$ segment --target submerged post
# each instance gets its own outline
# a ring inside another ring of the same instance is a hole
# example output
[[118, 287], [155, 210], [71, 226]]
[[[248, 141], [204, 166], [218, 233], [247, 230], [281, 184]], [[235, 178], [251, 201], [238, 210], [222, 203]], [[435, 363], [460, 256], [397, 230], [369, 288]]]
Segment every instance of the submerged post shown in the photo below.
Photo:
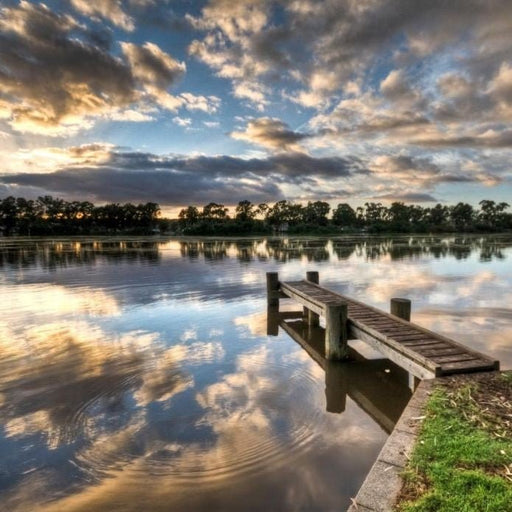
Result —
[[392, 298], [390, 301], [390, 312], [392, 315], [407, 321], [410, 321], [411, 317], [411, 300], [403, 298]]
[[278, 272], [266, 272], [267, 290], [267, 305], [277, 307], [279, 306], [279, 287]]
[[346, 358], [348, 354], [347, 335], [347, 304], [340, 302], [326, 303], [325, 314], [325, 321], [326, 325], [325, 336], [325, 357], [329, 360], [338, 360]]
[[[319, 315], [304, 307], [303, 309], [305, 318], [309, 326], [315, 327], [319, 326]], [[306, 274], [306, 280], [315, 284], [319, 284], [319, 273], [316, 271], [308, 271]]]

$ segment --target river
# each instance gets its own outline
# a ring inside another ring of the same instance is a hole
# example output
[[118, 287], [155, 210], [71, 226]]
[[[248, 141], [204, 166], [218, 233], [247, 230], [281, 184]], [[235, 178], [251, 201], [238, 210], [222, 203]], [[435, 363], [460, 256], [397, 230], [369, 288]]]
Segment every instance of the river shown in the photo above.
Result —
[[[248, 238], [236, 240], [149, 238], [0, 239], [0, 510], [9, 512], [214, 511], [339, 511], [347, 508], [411, 395], [407, 374], [359, 341], [350, 342], [357, 355], [350, 362], [333, 363], [324, 370], [280, 328], [276, 332], [267, 325], [265, 272], [278, 271], [282, 280], [303, 278], [308, 270], [318, 270], [322, 285], [387, 311], [390, 297], [411, 298], [413, 321], [499, 359], [503, 369], [512, 369], [512, 236], [453, 236], [301, 238]], [[296, 304], [283, 305], [286, 310], [300, 310]]]

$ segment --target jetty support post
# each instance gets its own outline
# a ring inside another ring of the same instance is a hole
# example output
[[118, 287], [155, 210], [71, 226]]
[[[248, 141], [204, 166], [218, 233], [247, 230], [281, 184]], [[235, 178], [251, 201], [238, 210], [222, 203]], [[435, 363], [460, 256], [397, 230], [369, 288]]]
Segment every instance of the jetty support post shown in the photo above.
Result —
[[341, 360], [347, 358], [348, 354], [347, 333], [347, 304], [340, 301], [326, 303], [325, 314], [325, 357], [329, 360]]
[[277, 272], [266, 272], [267, 296], [267, 305], [274, 307], [279, 307], [279, 281]]
[[410, 322], [411, 318], [411, 300], [404, 298], [392, 298], [390, 301], [390, 313], [394, 316]]
[[[404, 298], [392, 298], [390, 301], [390, 313], [394, 316], [410, 322], [411, 318], [411, 300]], [[413, 394], [421, 379], [410, 373], [408, 375], [408, 384]]]
[[[319, 326], [319, 315], [308, 309], [308, 308], [304, 307], [303, 310], [305, 319], [309, 327], [315, 327]], [[306, 280], [315, 284], [319, 284], [319, 273], [316, 271], [308, 271], [306, 274]]]

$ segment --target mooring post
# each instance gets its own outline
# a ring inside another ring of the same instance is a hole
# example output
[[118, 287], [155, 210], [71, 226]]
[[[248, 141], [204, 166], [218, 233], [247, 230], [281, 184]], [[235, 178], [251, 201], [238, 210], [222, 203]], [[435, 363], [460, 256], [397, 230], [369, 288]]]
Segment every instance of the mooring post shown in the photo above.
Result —
[[[319, 315], [304, 307], [303, 310], [306, 321], [309, 326], [314, 327], [319, 326]], [[319, 273], [316, 271], [308, 271], [306, 274], [306, 280], [315, 284], [319, 284]]]
[[326, 327], [325, 330], [325, 357], [329, 360], [338, 360], [346, 358], [348, 354], [347, 335], [347, 304], [340, 302], [326, 303], [325, 318]]
[[[403, 298], [392, 298], [390, 301], [390, 312], [392, 315], [407, 321], [411, 321], [411, 300]], [[411, 373], [408, 373], [408, 384], [413, 394], [420, 381], [418, 378]]]
[[279, 287], [278, 272], [266, 272], [267, 290], [267, 305], [277, 307], [279, 306]]
[[390, 312], [392, 315], [407, 321], [410, 321], [411, 317], [411, 300], [403, 298], [392, 298], [390, 301]]

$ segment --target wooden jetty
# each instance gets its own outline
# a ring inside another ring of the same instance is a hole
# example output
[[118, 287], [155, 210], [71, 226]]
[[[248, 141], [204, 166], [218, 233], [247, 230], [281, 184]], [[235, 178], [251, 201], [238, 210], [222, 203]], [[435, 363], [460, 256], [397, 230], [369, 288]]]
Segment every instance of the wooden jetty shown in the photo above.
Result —
[[325, 318], [325, 357], [333, 361], [348, 357], [348, 339], [359, 339], [368, 343], [389, 359], [420, 379], [432, 378], [459, 373], [499, 370], [499, 362], [483, 354], [468, 348], [452, 339], [438, 334], [410, 322], [410, 301], [406, 299], [391, 299], [391, 314], [329, 290], [320, 286], [317, 272], [308, 272], [306, 281], [280, 282], [277, 273], [267, 273], [267, 301], [270, 309], [279, 310], [279, 299], [284, 298], [291, 298], [303, 305], [305, 319], [309, 325], [318, 325], [320, 315]]

